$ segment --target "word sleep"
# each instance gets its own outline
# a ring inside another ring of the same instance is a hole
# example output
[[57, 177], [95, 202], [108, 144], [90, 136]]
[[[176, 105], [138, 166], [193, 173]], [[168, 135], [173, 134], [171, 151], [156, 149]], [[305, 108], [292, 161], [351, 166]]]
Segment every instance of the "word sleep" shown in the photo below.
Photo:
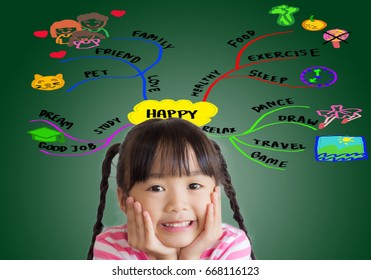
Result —
[[258, 70], [251, 70], [249, 74], [249, 76], [253, 77], [257, 77], [263, 79], [261, 80], [265, 80], [273, 82], [278, 82], [282, 84], [285, 81], [289, 79], [286, 77], [282, 77], [274, 76], [266, 74], [262, 74], [264, 73]]
[[119, 50], [108, 49], [100, 48], [96, 48], [95, 50], [95, 54], [99, 54], [108, 55], [116, 57], [120, 57], [132, 63], [136, 63], [140, 61], [141, 59], [141, 57], [135, 55], [128, 52], [123, 51]]
[[155, 41], [159, 43], [160, 43], [160, 45], [164, 47], [163, 49], [171, 48], [175, 48], [176, 47], [164, 40], [166, 39], [163, 38], [158, 38], [160, 37], [154, 34], [148, 34], [148, 33], [136, 30], [132, 34], [132, 36], [136, 37], [140, 37], [145, 39]]
[[282, 51], [277, 52], [273, 52], [261, 54], [247, 56], [250, 61], [254, 61], [267, 59], [274, 58], [296, 57], [303, 56], [310, 56], [315, 57], [321, 55], [319, 54], [319, 50], [320, 49], [316, 48], [315, 49], [303, 50], [292, 50], [281, 52]]
[[122, 122], [118, 119], [120, 118], [114, 118], [116, 119], [112, 119], [107, 121], [100, 126], [96, 129], [94, 129], [94, 133], [95, 132], [98, 134], [102, 134], [103, 132], [104, 131], [115, 125], [116, 121], [117, 123], [121, 123]]
[[65, 118], [60, 116], [60, 115], [53, 112], [50, 112], [46, 110], [41, 110], [39, 117], [43, 117], [51, 120], [60, 125], [60, 127], [66, 127], [66, 129], [70, 129], [73, 125], [73, 122], [66, 121], [66, 119]]
[[146, 114], [147, 118], [181, 118], [188, 115], [193, 119], [195, 118], [195, 114], [196, 114], [198, 110], [190, 111], [192, 110], [161, 110], [151, 109], [147, 109], [147, 113]]

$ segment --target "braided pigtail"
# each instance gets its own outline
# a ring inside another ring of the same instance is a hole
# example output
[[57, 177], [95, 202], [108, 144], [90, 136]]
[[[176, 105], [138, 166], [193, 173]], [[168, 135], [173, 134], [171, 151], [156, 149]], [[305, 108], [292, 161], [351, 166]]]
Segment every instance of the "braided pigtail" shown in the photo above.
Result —
[[[221, 182], [224, 187], [224, 190], [227, 197], [228, 197], [230, 202], [230, 206], [234, 213], [233, 217], [237, 222], [239, 226], [240, 229], [244, 231], [249, 239], [251, 244], [253, 243], [248, 235], [248, 233], [247, 229], [244, 224], [244, 220], [240, 212], [240, 208], [237, 201], [236, 197], [236, 193], [231, 181], [231, 177], [229, 173], [227, 168], [227, 164], [224, 157], [221, 152], [219, 145], [214, 141], [212, 141], [214, 146], [218, 153], [220, 161], [222, 174], [221, 178]], [[251, 249], [251, 257], [254, 261], [256, 258], [252, 248]]]
[[111, 170], [111, 166], [113, 158], [119, 153], [120, 144], [118, 143], [111, 146], [108, 150], [105, 158], [102, 165], [102, 177], [100, 185], [100, 202], [97, 211], [97, 219], [95, 224], [93, 228], [93, 234], [90, 247], [88, 252], [87, 259], [92, 261], [93, 257], [93, 250], [96, 237], [103, 229], [103, 225], [102, 221], [106, 202], [106, 194], [109, 188], [108, 179], [110, 175]]

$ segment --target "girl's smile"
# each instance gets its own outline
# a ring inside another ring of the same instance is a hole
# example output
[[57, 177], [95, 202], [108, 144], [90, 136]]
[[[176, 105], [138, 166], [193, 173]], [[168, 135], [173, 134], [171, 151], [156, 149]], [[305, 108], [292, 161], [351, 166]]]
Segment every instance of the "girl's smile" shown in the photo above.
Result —
[[177, 221], [175, 222], [170, 222], [160, 223], [161, 227], [162, 225], [162, 230], [170, 232], [184, 232], [190, 230], [196, 225], [196, 221]]

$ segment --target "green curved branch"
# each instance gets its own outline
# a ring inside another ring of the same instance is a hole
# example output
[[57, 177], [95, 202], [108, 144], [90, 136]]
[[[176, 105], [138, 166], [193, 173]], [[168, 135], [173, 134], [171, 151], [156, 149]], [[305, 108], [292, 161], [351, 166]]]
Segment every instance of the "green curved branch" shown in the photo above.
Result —
[[230, 137], [229, 139], [232, 144], [242, 155], [251, 160], [259, 164], [264, 166], [265, 167], [274, 169], [283, 171], [285, 169], [281, 168], [270, 166], [253, 158], [249, 156], [241, 149], [240, 149], [234, 141], [234, 139], [238, 140], [233, 136], [234, 137]]
[[205, 134], [209, 137], [222, 138], [227, 138], [235, 136], [238, 136], [238, 134], [232, 134], [234, 135], [228, 134], [230, 135], [225, 135], [221, 136], [223, 135], [218, 135], [207, 133]]
[[252, 133], [262, 129], [273, 125], [286, 124], [291, 124], [300, 125], [311, 129], [316, 131], [317, 129], [313, 127], [306, 124], [295, 122], [275, 122], [277, 123], [273, 123], [267, 124], [257, 128], [257, 129], [249, 131], [249, 133]]
[[304, 150], [305, 149], [291, 150], [284, 150], [271, 148], [267, 147], [252, 145], [245, 142], [235, 137], [233, 139], [240, 143], [241, 144], [249, 147], [263, 149], [272, 151], [281, 152], [295, 153], [296, 152], [303, 152]]
[[248, 134], [253, 131], [254, 131], [254, 128], [266, 117], [271, 114], [281, 110], [292, 108], [310, 108], [309, 106], [297, 105], [293, 106], [287, 106], [275, 109], [264, 114], [259, 118], [258, 118], [252, 126], [246, 131], [240, 134], [234, 136], [239, 136]]

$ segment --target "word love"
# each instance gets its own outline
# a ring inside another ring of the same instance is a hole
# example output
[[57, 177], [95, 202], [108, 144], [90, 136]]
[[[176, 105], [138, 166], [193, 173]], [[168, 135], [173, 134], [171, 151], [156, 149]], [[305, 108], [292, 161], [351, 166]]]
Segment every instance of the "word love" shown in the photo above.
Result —
[[158, 78], [155, 78], [159, 75], [153, 75], [148, 77], [148, 81], [150, 86], [149, 90], [148, 90], [150, 93], [156, 91], [160, 91], [159, 85], [159, 81], [160, 82]]

